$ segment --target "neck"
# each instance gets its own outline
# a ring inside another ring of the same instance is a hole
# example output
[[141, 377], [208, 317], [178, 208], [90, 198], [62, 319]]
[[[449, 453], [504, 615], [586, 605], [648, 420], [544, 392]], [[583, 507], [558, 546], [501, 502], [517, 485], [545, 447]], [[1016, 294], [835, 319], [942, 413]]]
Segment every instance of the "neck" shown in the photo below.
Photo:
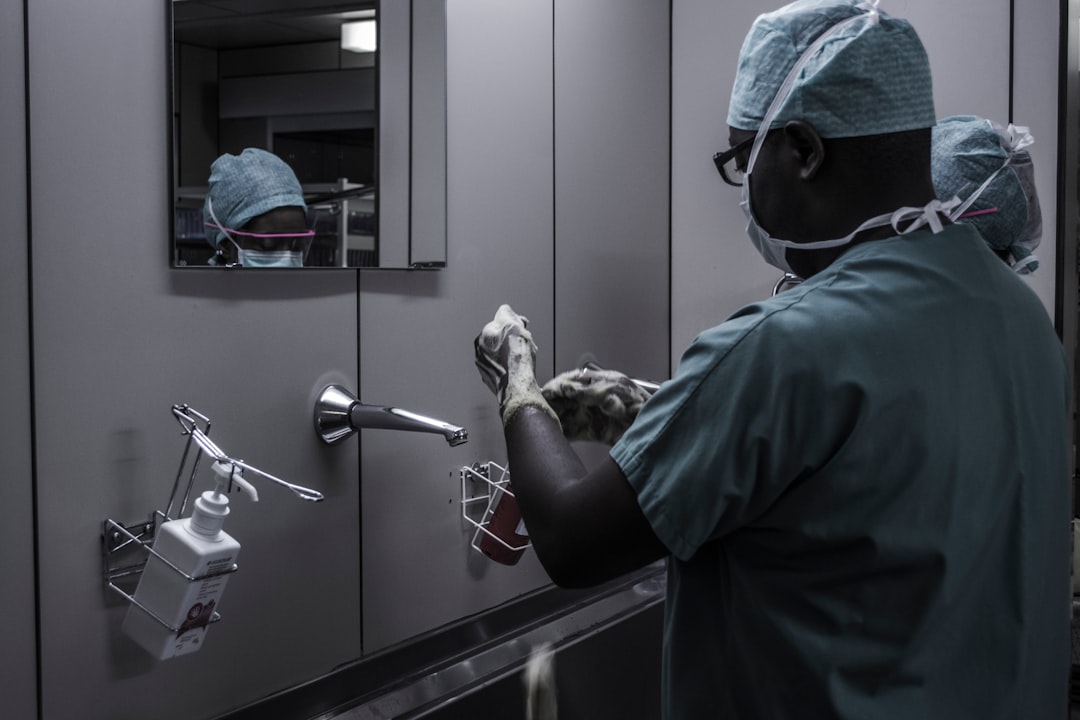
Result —
[[[844, 237], [869, 219], [891, 214], [901, 207], [924, 207], [935, 199], [933, 193], [908, 193], [906, 202], [897, 196], [876, 202], [850, 205], [845, 212], [836, 214], [821, 226], [820, 239]], [[854, 246], [895, 236], [899, 232], [889, 223], [880, 226], [868, 228], [855, 235], [848, 244], [836, 247], [812, 250], [788, 250], [787, 259], [793, 270], [803, 278], [808, 278], [826, 268], [847, 251]], [[943, 217], [943, 223], [949, 221]]]

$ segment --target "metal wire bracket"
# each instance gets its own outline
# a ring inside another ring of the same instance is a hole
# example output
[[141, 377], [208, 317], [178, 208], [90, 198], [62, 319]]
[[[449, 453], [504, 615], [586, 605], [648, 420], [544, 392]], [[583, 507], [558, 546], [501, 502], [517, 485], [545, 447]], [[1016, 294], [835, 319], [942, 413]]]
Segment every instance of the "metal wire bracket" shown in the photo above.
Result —
[[[154, 510], [147, 521], [125, 525], [108, 518], [104, 521], [101, 538], [103, 559], [103, 575], [107, 587], [123, 597], [172, 631], [178, 630], [136, 600], [133, 593], [119, 587], [118, 581], [137, 582], [150, 556], [155, 556], [190, 583], [237, 571], [237, 565], [196, 577], [188, 575], [152, 548], [157, 528], [163, 523], [185, 515], [202, 456], [207, 455], [212, 461], [230, 463], [236, 472], [242, 468], [291, 491], [302, 500], [318, 502], [325, 497], [315, 490], [287, 482], [239, 459], [229, 456], [209, 438], [210, 424], [209, 418], [185, 404], [171, 406], [172, 414], [179, 423], [186, 438], [177, 473], [164, 511]], [[195, 450], [186, 484], [181, 483], [194, 444]], [[209, 622], [217, 622], [221, 617], [215, 611]]]
[[[172, 625], [137, 600], [132, 593], [127, 592], [117, 584], [118, 580], [140, 576], [151, 554], [173, 571], [189, 582], [201, 581], [210, 578], [235, 572], [239, 567], [234, 563], [229, 567], [199, 576], [189, 575], [154, 550], [152, 546], [155, 526], [155, 516], [164, 517], [156, 511], [149, 522], [129, 528], [123, 526], [110, 519], [105, 520], [102, 537], [103, 541], [104, 573], [107, 587], [150, 616], [158, 623], [173, 632], [179, 632], [180, 628]], [[110, 566], [109, 558], [127, 548], [139, 549], [148, 554], [139, 563], [117, 566]], [[210, 624], [221, 620], [220, 613], [213, 612], [209, 620]]]
[[461, 466], [460, 471], [462, 516], [475, 530], [471, 543], [473, 549], [483, 554], [479, 546], [482, 533], [493, 539], [505, 548], [514, 551], [523, 550], [531, 546], [531, 541], [517, 546], [510, 544], [488, 529], [495, 507], [503, 493], [514, 498], [514, 494], [509, 487], [510, 473], [508, 469], [492, 461], [483, 464], [475, 463], [471, 466]]
[[[164, 511], [154, 510], [145, 521], [124, 525], [108, 517], [103, 523], [101, 541], [104, 580], [107, 588], [123, 597], [130, 603], [149, 615], [160, 624], [174, 632], [178, 630], [134, 598], [134, 587], [152, 554], [188, 581], [201, 580], [214, 575], [234, 572], [238, 569], [235, 564], [223, 571], [197, 577], [188, 575], [158, 553], [152, 547], [160, 523], [174, 519], [172, 515], [188, 458], [200, 421], [204, 427], [198, 432], [204, 436], [210, 431], [210, 419], [186, 405], [174, 405], [171, 410], [183, 429], [183, 434], [187, 436], [176, 477]], [[180, 502], [177, 517], [182, 516], [187, 506], [202, 454], [200, 445], [195, 454], [190, 474]], [[215, 611], [208, 622], [218, 622], [221, 616]], [[121, 587], [119, 583], [132, 584], [131, 592]]]

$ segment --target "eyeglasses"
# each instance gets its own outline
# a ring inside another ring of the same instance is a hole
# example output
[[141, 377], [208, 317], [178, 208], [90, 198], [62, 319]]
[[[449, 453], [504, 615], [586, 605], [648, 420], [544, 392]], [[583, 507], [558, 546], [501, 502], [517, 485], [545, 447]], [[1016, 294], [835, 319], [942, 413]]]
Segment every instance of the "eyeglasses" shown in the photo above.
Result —
[[739, 157], [752, 146], [755, 137], [751, 136], [725, 151], [713, 154], [713, 161], [722, 178], [727, 184], [737, 187], [742, 186], [746, 172], [745, 165], [740, 165], [740, 159], [745, 163], [746, 159]]
[[306, 251], [316, 233], [314, 229], [296, 232], [276, 233], [258, 233], [242, 231], [221, 226], [215, 223], [205, 222], [204, 225], [221, 231], [234, 242], [242, 243], [246, 246], [250, 244], [254, 247], [264, 249], [270, 249], [275, 246], [283, 246], [295, 251]]

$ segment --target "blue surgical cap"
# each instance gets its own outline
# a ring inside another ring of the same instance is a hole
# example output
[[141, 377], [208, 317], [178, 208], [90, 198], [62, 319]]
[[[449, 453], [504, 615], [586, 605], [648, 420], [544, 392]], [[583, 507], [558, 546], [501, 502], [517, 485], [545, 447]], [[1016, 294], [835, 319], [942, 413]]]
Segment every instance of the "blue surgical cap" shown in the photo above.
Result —
[[[944, 118], [934, 127], [932, 135], [931, 170], [936, 194], [942, 201], [957, 197], [966, 201], [990, 180], [970, 205], [964, 209], [958, 221], [974, 225], [992, 249], [1009, 253], [1013, 264], [1028, 258], [1039, 244], [1042, 230], [1041, 211], [1034, 183], [1033, 166], [1026, 147], [1032, 140], [1026, 132], [1013, 126], [1005, 128], [981, 117], [967, 115]], [[1033, 259], [1024, 266], [1030, 271], [1038, 265]]]
[[[239, 155], [223, 154], [212, 163], [206, 202], [203, 209], [204, 221], [222, 225], [230, 229], [239, 229], [255, 217], [278, 207], [297, 206], [307, 210], [299, 181], [290, 166], [276, 155], [258, 148], [246, 148]], [[207, 240], [216, 248], [226, 235], [219, 230], [207, 227]], [[209, 207], [211, 203], [216, 222], [211, 215]]]
[[833, 26], [854, 16], [862, 16], [826, 39], [797, 75], [788, 94], [769, 126], [775, 129], [792, 120], [806, 120], [824, 138], [854, 137], [930, 128], [935, 121], [930, 70], [925, 48], [909, 23], [876, 10], [876, 2], [849, 0], [798, 0], [775, 11], [757, 17], [742, 46], [728, 116], [729, 127], [756, 132], [789, 73], [810, 46]]

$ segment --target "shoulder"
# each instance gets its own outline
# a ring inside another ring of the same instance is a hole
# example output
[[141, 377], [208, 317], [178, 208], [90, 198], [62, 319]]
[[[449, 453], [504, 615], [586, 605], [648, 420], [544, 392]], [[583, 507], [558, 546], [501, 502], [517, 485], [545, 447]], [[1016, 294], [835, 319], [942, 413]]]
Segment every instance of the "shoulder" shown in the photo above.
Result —
[[811, 342], [836, 321], [846, 302], [843, 278], [833, 274], [826, 277], [814, 279], [774, 297], [742, 307], [724, 322], [700, 333], [687, 349], [679, 367], [688, 362], [695, 364], [701, 356], [710, 358], [713, 364], [744, 358], [768, 356], [786, 357]]

